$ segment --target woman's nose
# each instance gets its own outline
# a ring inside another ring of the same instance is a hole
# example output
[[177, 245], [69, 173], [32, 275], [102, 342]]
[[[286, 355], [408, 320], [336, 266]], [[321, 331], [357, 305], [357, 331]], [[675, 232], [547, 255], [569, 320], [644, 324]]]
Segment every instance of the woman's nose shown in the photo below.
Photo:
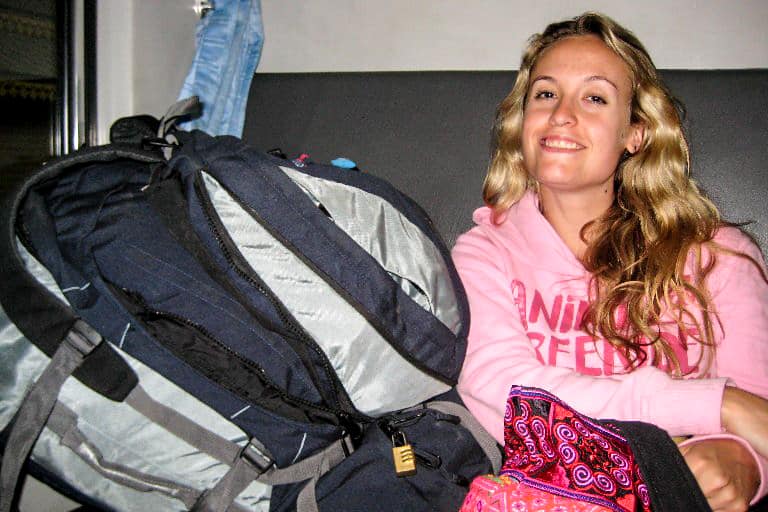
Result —
[[575, 123], [576, 119], [573, 108], [566, 99], [561, 99], [556, 105], [550, 116], [550, 123], [554, 126], [563, 126]]

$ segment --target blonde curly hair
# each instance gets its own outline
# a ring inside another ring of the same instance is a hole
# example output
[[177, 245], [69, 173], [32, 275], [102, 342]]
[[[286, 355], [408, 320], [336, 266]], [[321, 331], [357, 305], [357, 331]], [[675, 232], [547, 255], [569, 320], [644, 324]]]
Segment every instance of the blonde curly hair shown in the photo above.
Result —
[[[498, 107], [494, 135], [494, 148], [483, 190], [484, 201], [493, 209], [495, 222], [500, 222], [501, 215], [535, 185], [524, 167], [521, 136], [526, 103], [532, 71], [543, 52], [564, 38], [591, 35], [599, 38], [626, 63], [632, 85], [630, 123], [644, 125], [645, 131], [641, 147], [633, 154], [625, 153], [618, 163], [614, 185], [615, 197], [613, 204], [601, 217], [584, 226], [580, 234], [588, 245], [581, 261], [593, 276], [590, 290], [590, 305], [583, 318], [583, 328], [592, 336], [605, 338], [627, 359], [630, 369], [643, 364], [651, 354], [651, 364], [660, 364], [662, 356], [668, 360], [670, 374], [682, 375], [681, 366], [673, 348], [661, 333], [662, 318], [674, 319], [680, 332], [696, 339], [704, 348], [698, 363], [703, 374], [711, 363], [715, 351], [713, 322], [717, 320], [704, 280], [715, 264], [715, 251], [724, 250], [712, 241], [715, 232], [723, 223], [716, 207], [697, 187], [689, 175], [689, 148], [682, 130], [680, 105], [662, 82], [647, 51], [632, 33], [605, 15], [589, 12], [572, 19], [552, 24], [528, 41], [513, 89]], [[687, 262], [692, 262], [693, 275], [684, 275]]]

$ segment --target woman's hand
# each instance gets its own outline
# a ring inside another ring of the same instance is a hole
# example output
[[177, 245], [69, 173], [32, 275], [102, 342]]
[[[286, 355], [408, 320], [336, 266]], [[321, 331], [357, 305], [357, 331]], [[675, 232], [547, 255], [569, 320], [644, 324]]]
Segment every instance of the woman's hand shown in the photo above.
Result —
[[723, 426], [727, 431], [744, 439], [764, 458], [768, 459], [768, 401], [759, 396], [736, 387], [726, 386], [724, 391], [721, 412], [721, 421]]
[[730, 439], [707, 439], [686, 445], [680, 448], [681, 452], [710, 506], [714, 512], [746, 512], [759, 486], [759, 470], [751, 453], [738, 441]]

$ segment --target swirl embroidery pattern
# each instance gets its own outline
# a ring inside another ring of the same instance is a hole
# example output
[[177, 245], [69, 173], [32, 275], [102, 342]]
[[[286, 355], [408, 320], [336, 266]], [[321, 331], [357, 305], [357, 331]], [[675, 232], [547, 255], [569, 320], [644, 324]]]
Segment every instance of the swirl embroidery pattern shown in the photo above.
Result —
[[611, 512], [611, 509], [594, 504], [557, 495], [538, 489], [533, 488], [515, 480], [508, 476], [498, 476], [484, 475], [473, 480], [466, 498], [459, 512]]
[[651, 512], [648, 491], [627, 441], [608, 427], [580, 414], [551, 394], [539, 389], [513, 386], [507, 402], [505, 418], [505, 461], [500, 474], [510, 476], [530, 486], [556, 494], [603, 506], [618, 512]]

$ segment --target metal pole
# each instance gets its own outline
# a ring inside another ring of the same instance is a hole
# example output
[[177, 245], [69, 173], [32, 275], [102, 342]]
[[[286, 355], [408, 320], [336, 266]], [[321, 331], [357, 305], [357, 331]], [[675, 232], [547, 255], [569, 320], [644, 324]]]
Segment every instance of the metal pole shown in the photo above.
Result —
[[84, 141], [91, 146], [98, 144], [97, 111], [97, 50], [96, 46], [97, 38], [97, 17], [96, 0], [84, 0], [84, 107]]
[[70, 98], [72, 91], [72, 80], [70, 62], [72, 58], [71, 34], [72, 22], [72, 0], [61, 0], [56, 3], [57, 75], [57, 93], [55, 103], [55, 135], [54, 154], [58, 156], [68, 153], [69, 143], [71, 135], [69, 121], [70, 123]]

